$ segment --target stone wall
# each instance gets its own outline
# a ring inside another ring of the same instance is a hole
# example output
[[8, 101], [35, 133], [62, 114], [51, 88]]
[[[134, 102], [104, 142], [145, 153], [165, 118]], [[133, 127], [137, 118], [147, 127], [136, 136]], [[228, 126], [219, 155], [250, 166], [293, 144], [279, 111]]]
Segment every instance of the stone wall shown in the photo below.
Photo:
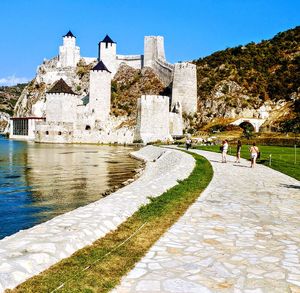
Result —
[[197, 112], [197, 82], [196, 69], [196, 65], [186, 62], [181, 63], [175, 63], [173, 82], [172, 95], [172, 106], [179, 102], [182, 107], [182, 112], [192, 114]]
[[172, 140], [169, 131], [169, 97], [165, 96], [148, 95], [144, 95], [138, 99], [137, 123], [136, 128], [134, 140], [136, 141], [140, 141], [144, 143], [159, 141], [163, 141], [164, 142]]
[[183, 135], [183, 122], [181, 113], [176, 113], [170, 112], [169, 115], [169, 127], [170, 135], [173, 136], [179, 136], [179, 137]]
[[144, 65], [143, 62], [144, 64], [143, 59], [144, 61], [143, 55], [117, 55], [117, 65], [118, 69], [119, 67], [122, 63], [124, 63], [129, 66], [136, 69], [142, 69]]
[[76, 121], [77, 115], [77, 106], [80, 102], [80, 101], [77, 96], [78, 95], [59, 93], [60, 94], [56, 93], [55, 94], [51, 93], [52, 94], [48, 93], [46, 95], [46, 121], [49, 122], [72, 122]]
[[155, 59], [152, 63], [152, 67], [157, 75], [158, 75], [160, 79], [163, 83], [166, 87], [167, 86], [172, 82], [173, 78], [174, 65], [171, 64], [163, 60], [159, 59]]
[[36, 123], [35, 132], [35, 142], [52, 143], [72, 143], [73, 141], [74, 129], [74, 123], [70, 122], [38, 122]]
[[122, 126], [125, 121], [125, 117], [114, 117], [110, 116], [105, 122], [96, 122], [89, 120], [90, 116], [85, 116], [83, 120], [78, 120], [74, 123], [60, 122], [41, 122], [37, 123], [35, 134], [35, 142], [58, 143], [84, 143], [107, 144], [129, 144], [133, 143], [134, 131], [134, 127]]
[[97, 60], [97, 58], [95, 57], [82, 57], [84, 61], [86, 64], [90, 64], [96, 62]]

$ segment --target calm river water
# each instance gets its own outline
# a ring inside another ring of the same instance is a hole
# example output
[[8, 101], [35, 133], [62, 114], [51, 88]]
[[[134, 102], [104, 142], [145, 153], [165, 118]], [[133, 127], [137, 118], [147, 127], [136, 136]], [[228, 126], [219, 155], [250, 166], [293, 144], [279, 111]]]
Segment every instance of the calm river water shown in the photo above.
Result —
[[140, 162], [129, 157], [129, 153], [134, 150], [132, 147], [110, 146], [82, 145], [38, 144], [7, 140], [0, 136], [0, 239], [16, 232], [46, 221], [58, 215], [102, 198], [101, 194], [111, 188], [134, 176], [134, 170], [141, 166]]

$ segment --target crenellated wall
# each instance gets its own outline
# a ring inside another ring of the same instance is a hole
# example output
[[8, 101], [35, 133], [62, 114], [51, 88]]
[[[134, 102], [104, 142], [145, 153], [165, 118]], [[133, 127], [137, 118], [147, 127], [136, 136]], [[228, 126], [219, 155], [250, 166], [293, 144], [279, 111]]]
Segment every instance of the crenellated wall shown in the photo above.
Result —
[[163, 141], [164, 142], [172, 140], [169, 130], [169, 97], [165, 96], [149, 95], [143, 95], [138, 99], [137, 120], [136, 130], [135, 132], [134, 141], [140, 141], [144, 143], [159, 141]]

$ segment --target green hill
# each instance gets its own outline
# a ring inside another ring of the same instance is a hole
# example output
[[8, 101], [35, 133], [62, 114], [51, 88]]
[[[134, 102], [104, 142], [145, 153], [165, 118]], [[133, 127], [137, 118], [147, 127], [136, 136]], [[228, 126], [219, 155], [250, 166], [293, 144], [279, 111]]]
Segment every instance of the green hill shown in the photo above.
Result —
[[[226, 113], [234, 108], [250, 108], [257, 109], [264, 103], [269, 102], [274, 105], [280, 101], [290, 102], [289, 113], [285, 117], [281, 117], [277, 123], [278, 130], [281, 130], [286, 120], [296, 119], [295, 124], [299, 119], [299, 105], [295, 104], [295, 101], [299, 100], [300, 88], [300, 25], [295, 28], [281, 33], [269, 40], [265, 40], [257, 44], [252, 42], [244, 46], [239, 46], [216, 52], [209, 56], [193, 61], [197, 66], [198, 92], [200, 113], [209, 103], [206, 102], [220, 99], [220, 93], [216, 96], [216, 91], [223, 93], [222, 98], [219, 104], [225, 102], [228, 108], [218, 113], [208, 113], [204, 111], [210, 118], [215, 117], [226, 117]], [[207, 120], [202, 116], [199, 123], [203, 125]], [[229, 89], [232, 84], [239, 88], [237, 90]], [[294, 127], [293, 123], [289, 123], [289, 127]]]
[[10, 115], [14, 114], [13, 113], [14, 107], [17, 101], [23, 90], [27, 84], [18, 84], [14, 86], [1, 86], [0, 89], [0, 112], [4, 112], [9, 114]]

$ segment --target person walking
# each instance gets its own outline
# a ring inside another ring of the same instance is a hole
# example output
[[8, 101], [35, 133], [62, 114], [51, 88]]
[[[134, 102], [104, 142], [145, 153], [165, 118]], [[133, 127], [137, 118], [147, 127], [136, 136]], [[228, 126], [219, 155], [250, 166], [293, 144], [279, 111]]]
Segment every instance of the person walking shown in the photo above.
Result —
[[240, 140], [238, 140], [237, 144], [236, 157], [236, 161], [234, 162], [239, 163], [240, 163], [240, 157], [242, 144]]
[[226, 140], [225, 139], [222, 143], [222, 163], [227, 163], [227, 153], [229, 145], [228, 146], [228, 141]]
[[190, 147], [191, 149], [192, 141], [190, 137], [189, 137], [187, 137], [186, 140], [186, 149], [187, 151]]
[[249, 150], [250, 151], [251, 161], [251, 168], [254, 168], [256, 164], [256, 160], [258, 156], [259, 152], [259, 148], [257, 147], [255, 142], [253, 142], [253, 143]]

